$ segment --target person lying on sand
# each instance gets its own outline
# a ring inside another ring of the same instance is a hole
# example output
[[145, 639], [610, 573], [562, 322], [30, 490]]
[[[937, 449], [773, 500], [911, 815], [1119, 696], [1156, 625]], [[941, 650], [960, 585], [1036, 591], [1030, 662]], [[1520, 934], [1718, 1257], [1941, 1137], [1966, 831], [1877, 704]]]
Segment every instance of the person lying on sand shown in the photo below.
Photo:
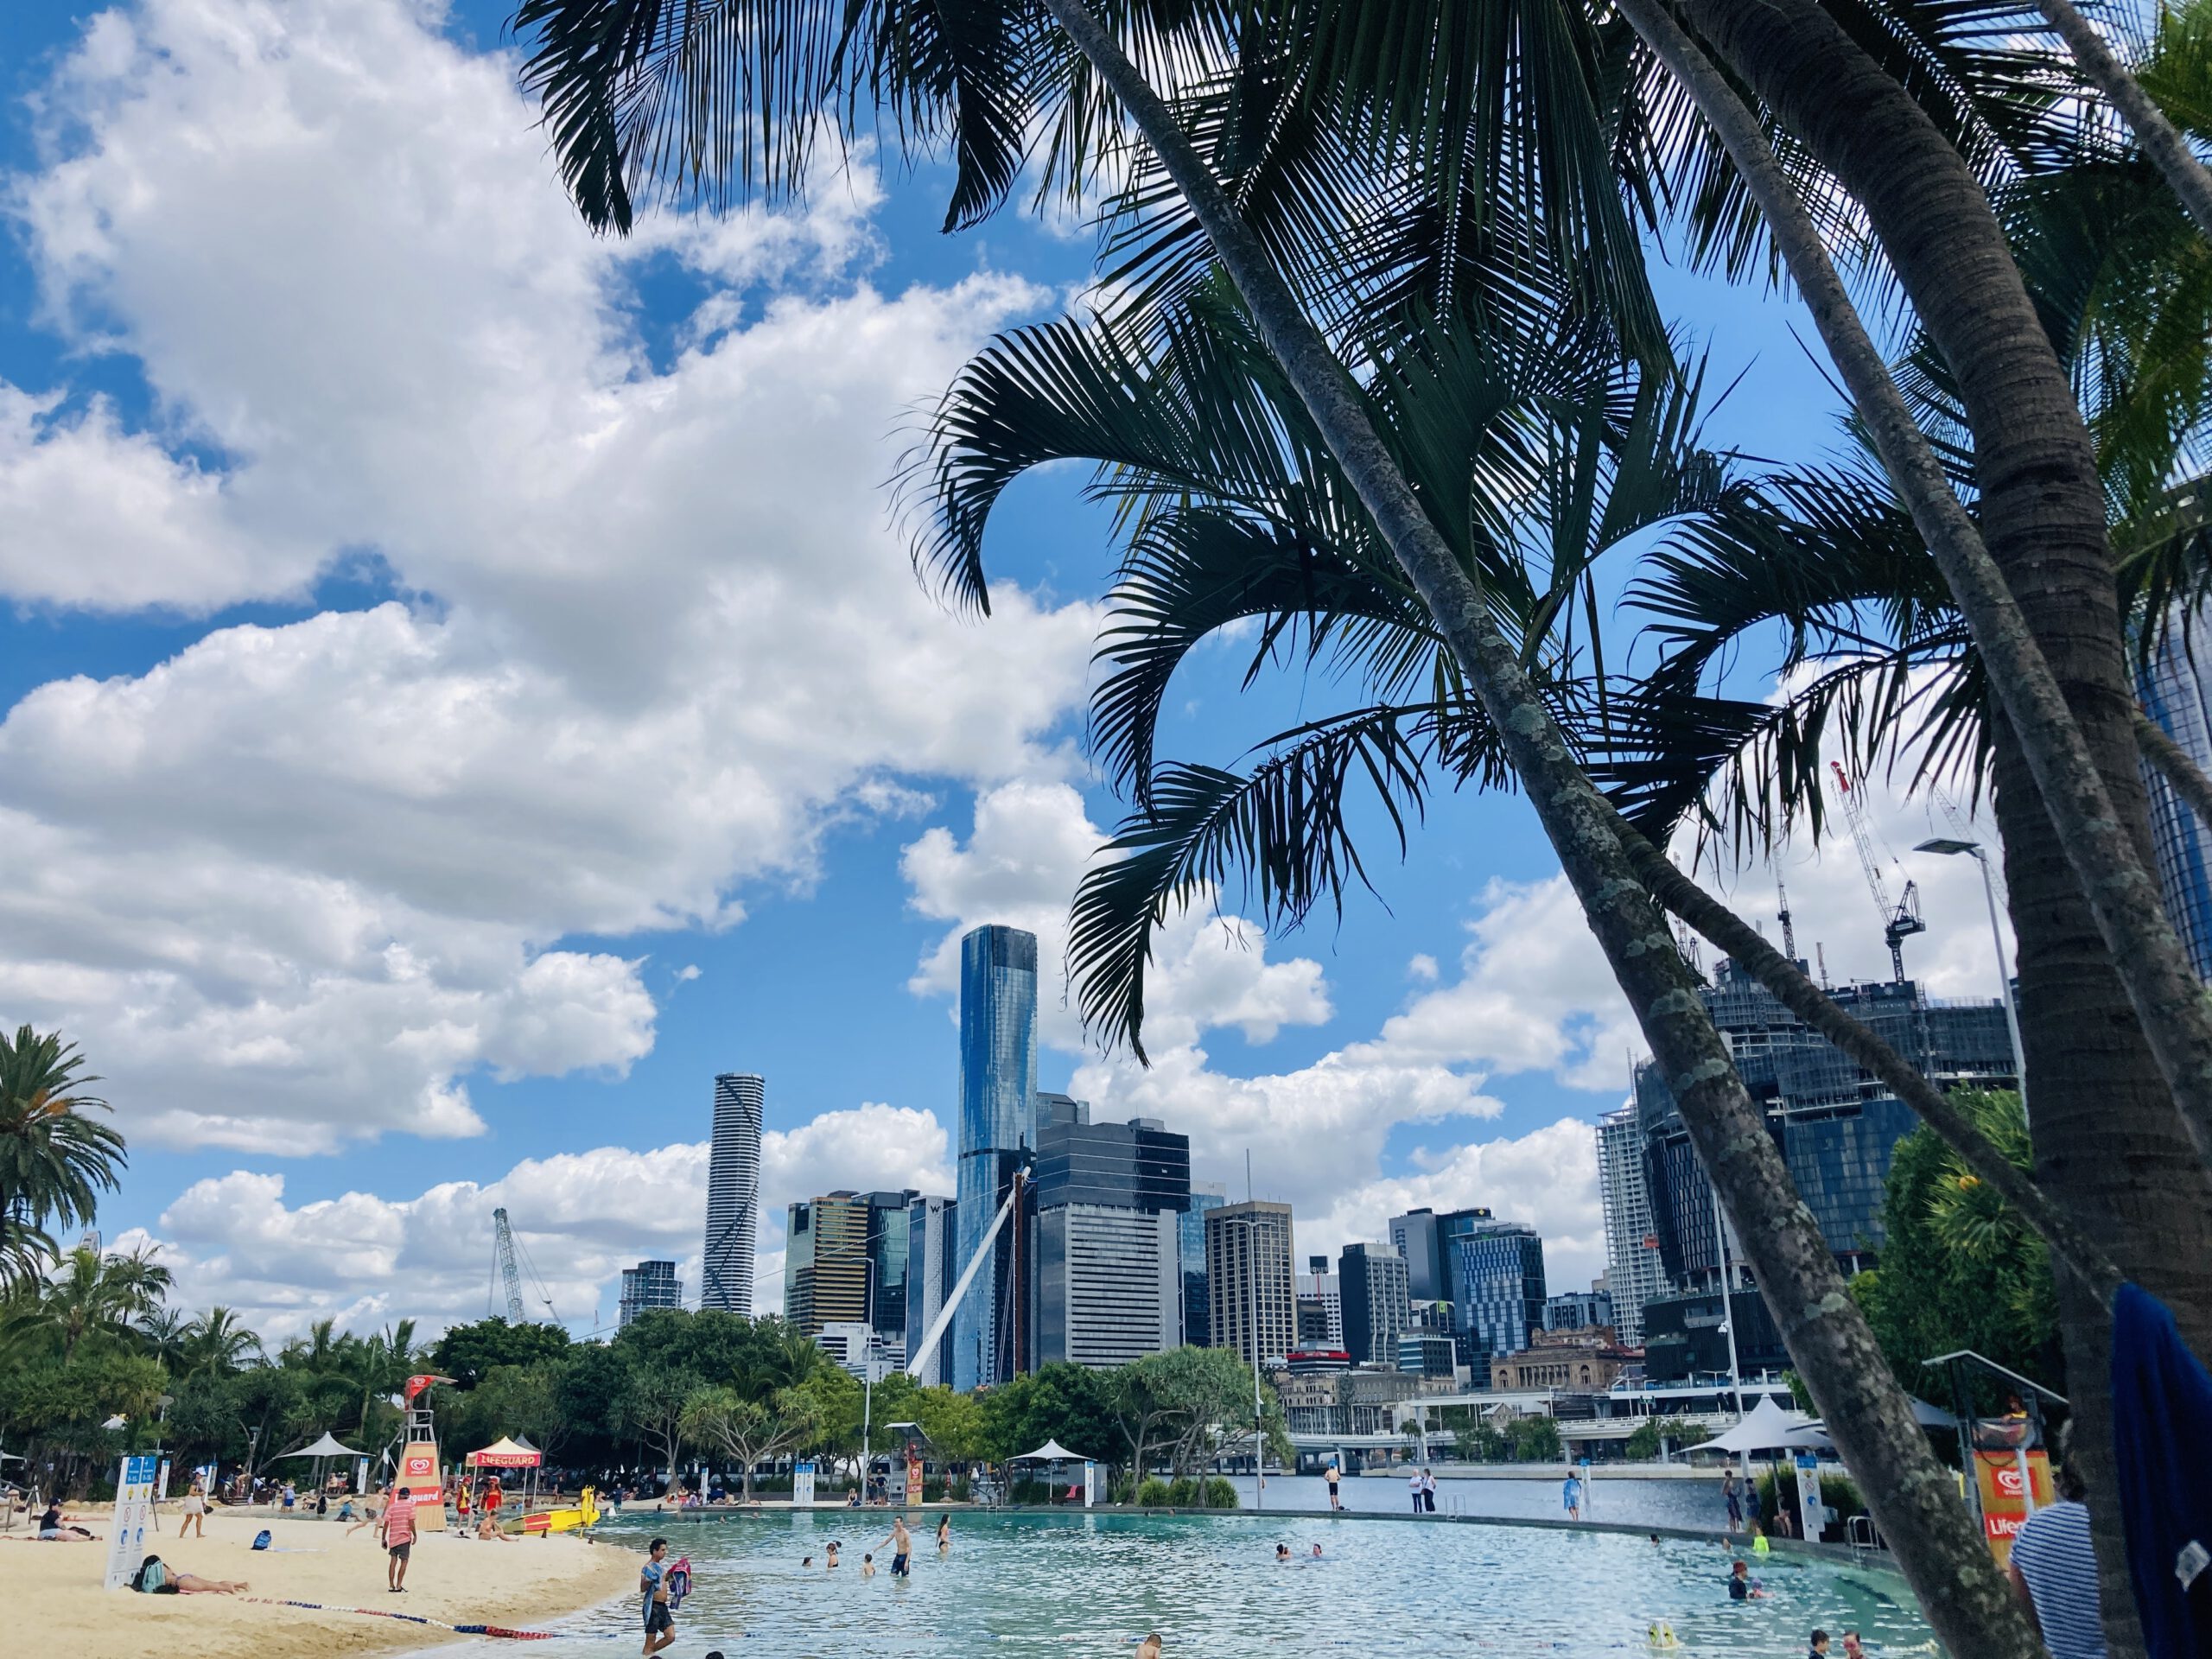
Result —
[[157, 1554], [146, 1556], [130, 1586], [144, 1593], [164, 1594], [185, 1594], [205, 1593], [236, 1594], [246, 1592], [251, 1586], [245, 1581], [209, 1580], [189, 1573], [171, 1570]]

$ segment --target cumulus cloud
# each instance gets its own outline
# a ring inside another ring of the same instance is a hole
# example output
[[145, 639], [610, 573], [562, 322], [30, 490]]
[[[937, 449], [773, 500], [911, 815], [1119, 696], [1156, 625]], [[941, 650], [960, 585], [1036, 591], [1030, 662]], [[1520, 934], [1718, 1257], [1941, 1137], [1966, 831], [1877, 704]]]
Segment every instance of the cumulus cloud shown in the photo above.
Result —
[[[308, 0], [284, 8], [146, 0], [99, 15], [41, 94], [43, 157], [10, 194], [50, 322], [79, 355], [128, 355], [154, 396], [137, 428], [105, 404], [0, 385], [0, 594], [40, 606], [198, 610], [304, 592], [321, 569], [371, 555], [404, 601], [208, 633], [148, 673], [40, 686], [0, 723], [0, 828], [29, 877], [0, 893], [0, 1000], [99, 1052], [125, 1129], [158, 1140], [299, 1150], [390, 1130], [455, 1135], [480, 1127], [480, 1075], [624, 1068], [652, 1046], [655, 1007], [637, 960], [562, 948], [564, 936], [736, 924], [747, 882], [810, 880], [823, 830], [847, 815], [912, 812], [931, 776], [985, 786], [1065, 768], [1058, 724], [1079, 695], [1095, 613], [1002, 588], [988, 626], [950, 614], [915, 585], [881, 498], [906, 410], [941, 386], [984, 333], [1046, 296], [1002, 275], [879, 292], [868, 178], [825, 179], [803, 213], [657, 220], [629, 242], [591, 238], [562, 198], [509, 55], [463, 50], [410, 0]], [[698, 295], [674, 330], [648, 337], [638, 293], [644, 277]]]
[[[324, 1317], [359, 1331], [413, 1317], [424, 1334], [486, 1314], [492, 1261], [492, 1211], [505, 1207], [526, 1263], [525, 1291], [533, 1317], [556, 1316], [578, 1332], [613, 1321], [620, 1269], [648, 1256], [677, 1260], [690, 1301], [696, 1302], [709, 1145], [701, 1141], [641, 1150], [613, 1147], [523, 1161], [491, 1183], [443, 1182], [413, 1198], [393, 1199], [354, 1191], [330, 1199], [289, 1205], [283, 1175], [241, 1170], [195, 1183], [164, 1210], [156, 1228], [122, 1235], [115, 1248], [154, 1247], [178, 1276], [178, 1301], [196, 1308], [218, 1304], [239, 1309], [264, 1336], [283, 1340]], [[842, 1185], [950, 1192], [947, 1135], [931, 1112], [869, 1103], [823, 1114], [800, 1128], [765, 1134], [755, 1309], [779, 1308], [785, 1205]]]

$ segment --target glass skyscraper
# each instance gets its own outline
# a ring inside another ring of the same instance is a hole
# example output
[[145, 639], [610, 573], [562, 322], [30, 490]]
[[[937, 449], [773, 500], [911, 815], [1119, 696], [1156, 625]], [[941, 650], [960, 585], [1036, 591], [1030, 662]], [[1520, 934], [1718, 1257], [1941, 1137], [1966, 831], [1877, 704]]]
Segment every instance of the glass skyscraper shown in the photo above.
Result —
[[752, 1315], [760, 1154], [765, 1101], [764, 1080], [753, 1074], [721, 1074], [715, 1079], [715, 1096], [702, 1279], [701, 1307]]
[[[976, 929], [962, 938], [958, 1151], [956, 1222], [959, 1271], [976, 1257], [1026, 1153], [1033, 1144], [1037, 1069], [1037, 940], [1027, 931], [992, 924]], [[1003, 1228], [956, 1313], [951, 1333], [950, 1382], [960, 1392], [1001, 1381], [1013, 1370], [1001, 1313], [1010, 1289], [1011, 1243]]]
[[1188, 1345], [1207, 1346], [1211, 1339], [1210, 1320], [1209, 1274], [1205, 1238], [1205, 1214], [1209, 1211], [1223, 1207], [1228, 1202], [1224, 1190], [1217, 1184], [1192, 1185], [1189, 1208], [1179, 1218], [1179, 1246], [1183, 1286], [1183, 1342]]
[[1446, 1250], [1462, 1356], [1470, 1365], [1486, 1365], [1491, 1357], [1519, 1352], [1530, 1346], [1530, 1332], [1542, 1330], [1548, 1294], [1541, 1238], [1525, 1224], [1485, 1220], [1470, 1230], [1451, 1236]]
[[[2154, 854], [2165, 907], [2200, 977], [2212, 982], [2212, 835], [2156, 769], [2145, 763], [2142, 769], [2148, 788]], [[2177, 606], [2168, 615], [2164, 639], [2139, 677], [2139, 690], [2146, 712], [2202, 770], [2212, 773], [2212, 630], [2202, 613]]]

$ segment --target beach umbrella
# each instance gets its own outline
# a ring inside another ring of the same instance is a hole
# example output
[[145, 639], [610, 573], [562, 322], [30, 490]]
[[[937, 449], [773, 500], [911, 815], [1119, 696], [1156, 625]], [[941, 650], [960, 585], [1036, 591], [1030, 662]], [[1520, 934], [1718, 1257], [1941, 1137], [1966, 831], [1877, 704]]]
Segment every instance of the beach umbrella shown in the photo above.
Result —
[[281, 1455], [279, 1459], [308, 1456], [315, 1459], [315, 1491], [321, 1491], [323, 1476], [324, 1460], [334, 1456], [360, 1457], [359, 1452], [338, 1442], [331, 1433], [326, 1431], [317, 1440], [311, 1444]]

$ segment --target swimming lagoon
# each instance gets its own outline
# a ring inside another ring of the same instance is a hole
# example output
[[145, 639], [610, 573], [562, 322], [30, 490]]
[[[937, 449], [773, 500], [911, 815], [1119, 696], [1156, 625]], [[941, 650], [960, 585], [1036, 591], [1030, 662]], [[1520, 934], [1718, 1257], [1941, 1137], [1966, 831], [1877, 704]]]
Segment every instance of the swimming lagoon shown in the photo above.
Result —
[[[936, 1554], [933, 1514], [917, 1518], [913, 1578], [902, 1584], [888, 1576], [887, 1513], [829, 1510], [678, 1522], [674, 1517], [627, 1516], [600, 1529], [604, 1541], [639, 1549], [658, 1530], [692, 1562], [697, 1587], [681, 1611], [671, 1659], [692, 1659], [719, 1646], [733, 1659], [851, 1659], [852, 1656], [1126, 1655], [1135, 1638], [1157, 1629], [1172, 1656], [1320, 1652], [1580, 1656], [1648, 1654], [1650, 1625], [1670, 1624], [1683, 1656], [1801, 1656], [1810, 1628], [1859, 1629], [1877, 1653], [1927, 1652], [1931, 1636], [1898, 1580], [1847, 1565], [1772, 1559], [1758, 1567], [1769, 1599], [1732, 1604], [1724, 1587], [1732, 1554], [1719, 1542], [1485, 1524], [1128, 1514], [956, 1514], [950, 1556]], [[544, 1659], [622, 1651], [616, 1640], [638, 1641], [639, 1604], [633, 1599], [555, 1622], [569, 1636], [531, 1645]], [[821, 1565], [830, 1541], [842, 1543], [843, 1563], [832, 1573]], [[504, 1643], [441, 1652], [514, 1652]], [[878, 1575], [861, 1577], [861, 1555], [876, 1554]], [[1275, 1564], [1276, 1544], [1290, 1546], [1294, 1565]]]

